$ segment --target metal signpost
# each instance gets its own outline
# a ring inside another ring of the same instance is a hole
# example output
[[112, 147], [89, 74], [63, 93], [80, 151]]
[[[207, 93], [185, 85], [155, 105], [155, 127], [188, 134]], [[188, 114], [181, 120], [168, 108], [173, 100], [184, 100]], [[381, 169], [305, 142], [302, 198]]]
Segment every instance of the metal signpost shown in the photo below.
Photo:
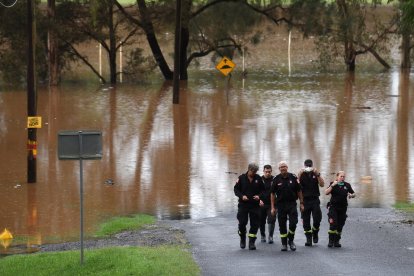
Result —
[[94, 160], [102, 158], [102, 133], [99, 131], [60, 131], [58, 134], [58, 156], [60, 160], [79, 160], [80, 164], [80, 232], [81, 254], [81, 264], [83, 264], [83, 201], [83, 160]]

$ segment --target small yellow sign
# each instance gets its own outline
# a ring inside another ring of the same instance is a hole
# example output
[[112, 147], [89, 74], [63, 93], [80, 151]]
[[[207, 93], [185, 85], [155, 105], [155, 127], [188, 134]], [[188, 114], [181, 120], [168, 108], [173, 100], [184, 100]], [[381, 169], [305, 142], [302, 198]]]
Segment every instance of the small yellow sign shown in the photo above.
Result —
[[28, 117], [27, 126], [27, 128], [41, 128], [41, 123], [42, 119], [39, 115], [38, 117]]
[[232, 60], [226, 57], [223, 57], [217, 65], [216, 68], [218, 70], [225, 76], [226, 76], [233, 70], [236, 65], [232, 62]]

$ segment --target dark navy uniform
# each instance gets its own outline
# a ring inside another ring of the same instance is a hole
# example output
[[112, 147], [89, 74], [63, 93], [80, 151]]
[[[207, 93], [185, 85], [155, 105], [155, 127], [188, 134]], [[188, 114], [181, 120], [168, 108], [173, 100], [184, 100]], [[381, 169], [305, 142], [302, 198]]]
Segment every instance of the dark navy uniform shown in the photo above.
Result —
[[[317, 239], [321, 221], [322, 219], [322, 212], [321, 212], [319, 196], [320, 196], [318, 176], [312, 171], [304, 171], [300, 173], [300, 178], [299, 180], [301, 185], [304, 202], [304, 210], [302, 213], [303, 225], [304, 231], [308, 241], [306, 245], [311, 245], [311, 238], [313, 233], [314, 242], [317, 243], [319, 239]], [[311, 214], [313, 219], [313, 227], [311, 227]]]
[[276, 216], [271, 215], [271, 206], [270, 193], [273, 180], [274, 177], [271, 174], [270, 177], [266, 179], [263, 175], [262, 178], [264, 184], [265, 190], [263, 194], [263, 198], [262, 200], [264, 204], [261, 208], [261, 213], [260, 215], [261, 219], [260, 226], [260, 230], [262, 238], [265, 236], [265, 231], [266, 219], [269, 226], [269, 243], [273, 243], [273, 234], [276, 220]]
[[[296, 176], [291, 173], [287, 173], [286, 177], [283, 177], [282, 174], [277, 175], [273, 180], [271, 192], [275, 193], [276, 199], [276, 206], [278, 213], [279, 228], [280, 234], [282, 241], [282, 245], [285, 245], [287, 242], [287, 238], [289, 238], [289, 241], [293, 241], [298, 220], [297, 204], [298, 194], [301, 190], [301, 187]], [[289, 233], [287, 227], [287, 221], [289, 217]]]
[[[251, 183], [248, 177], [246, 173], [239, 176], [237, 181], [234, 187], [234, 191], [235, 195], [239, 198], [237, 218], [239, 222], [238, 229], [239, 227], [239, 236], [246, 236], [246, 226], [250, 216], [250, 227], [248, 236], [255, 240], [257, 236], [257, 232], [259, 228], [260, 222], [260, 209], [259, 200], [254, 200], [253, 198], [256, 194], [262, 199], [265, 188], [261, 176], [255, 174]], [[247, 195], [248, 201], [243, 201], [242, 197]]]
[[331, 198], [328, 204], [328, 213], [329, 223], [330, 227], [328, 232], [330, 241], [335, 242], [340, 248], [339, 242], [341, 235], [347, 216], [346, 212], [347, 212], [348, 201], [347, 200], [349, 193], [354, 195], [354, 191], [351, 186], [348, 182], [340, 182], [336, 185], [332, 186], [332, 181], [328, 187], [332, 187], [331, 194]]

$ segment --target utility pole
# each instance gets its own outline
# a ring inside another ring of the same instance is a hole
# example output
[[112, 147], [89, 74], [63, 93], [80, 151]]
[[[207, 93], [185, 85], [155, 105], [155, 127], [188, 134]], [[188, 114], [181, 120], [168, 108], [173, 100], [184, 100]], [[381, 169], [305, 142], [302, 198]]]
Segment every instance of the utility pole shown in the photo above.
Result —
[[175, 39], [174, 60], [174, 64], [173, 85], [173, 104], [178, 104], [179, 102], [179, 94], [180, 88], [179, 84], [180, 76], [180, 70], [181, 66], [180, 61], [180, 57], [181, 35], [181, 0], [176, 0], [176, 16], [175, 35]]
[[[27, 0], [28, 29], [28, 57], [27, 80], [27, 105], [28, 117], [32, 117], [36, 116], [37, 110], [37, 96], [36, 89], [35, 66], [35, 52], [36, 30], [34, 6], [35, 5], [34, 0]], [[37, 128], [31, 128], [28, 124], [28, 134], [27, 149], [28, 153], [27, 158], [27, 179], [28, 183], [36, 183], [36, 168], [37, 146]]]

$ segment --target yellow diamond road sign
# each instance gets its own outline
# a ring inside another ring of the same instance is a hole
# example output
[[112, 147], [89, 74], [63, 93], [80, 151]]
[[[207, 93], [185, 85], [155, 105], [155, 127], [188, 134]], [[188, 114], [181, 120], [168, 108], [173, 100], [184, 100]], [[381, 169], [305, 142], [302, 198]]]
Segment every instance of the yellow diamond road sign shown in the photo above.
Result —
[[226, 76], [233, 70], [236, 65], [232, 62], [232, 60], [226, 57], [223, 57], [220, 61], [216, 66], [216, 69], [220, 71], [224, 76]]

